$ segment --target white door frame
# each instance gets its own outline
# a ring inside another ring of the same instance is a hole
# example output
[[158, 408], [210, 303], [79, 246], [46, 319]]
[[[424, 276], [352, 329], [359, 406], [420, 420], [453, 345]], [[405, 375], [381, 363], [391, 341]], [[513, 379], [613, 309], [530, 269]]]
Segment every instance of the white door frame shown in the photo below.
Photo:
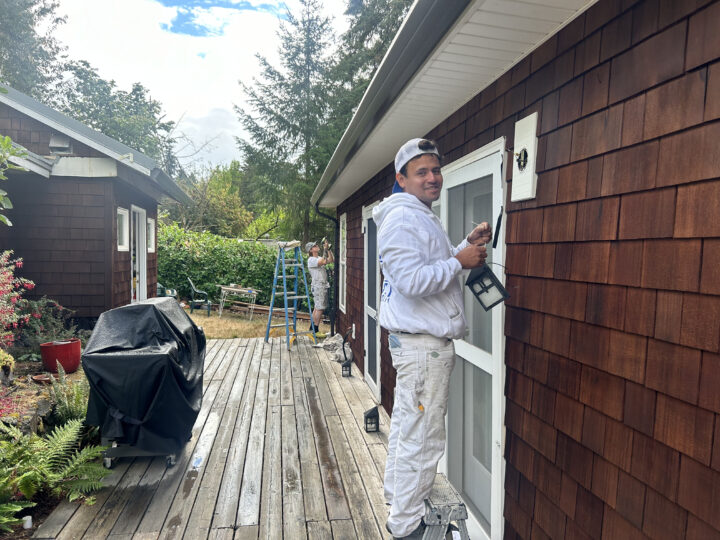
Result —
[[[475, 366], [492, 375], [492, 425], [491, 518], [490, 522], [491, 536], [481, 527], [479, 521], [469, 512], [468, 526], [471, 538], [492, 539], [502, 539], [504, 527], [503, 511], [505, 466], [504, 451], [504, 419], [505, 405], [504, 394], [505, 376], [504, 353], [505, 348], [504, 327], [505, 308], [504, 303], [492, 309], [492, 327], [493, 353], [491, 354], [462, 340], [455, 340], [456, 354]], [[485, 146], [443, 167], [444, 183], [440, 198], [442, 222], [447, 231], [448, 221], [448, 189], [487, 175], [493, 174], [492, 228], [504, 204], [504, 186], [505, 138], [501, 137]], [[505, 219], [503, 219], [499, 240], [493, 252], [493, 263], [505, 264]], [[493, 271], [504, 284], [505, 280], [503, 267], [493, 265]], [[447, 451], [440, 463], [440, 470], [448, 474]]]
[[[381, 372], [380, 349], [380, 336], [379, 313], [381, 285], [380, 280], [380, 266], [379, 261], [376, 261], [376, 292], [376, 300], [375, 305], [379, 308], [374, 310], [368, 304], [368, 244], [367, 225], [369, 219], [372, 219], [372, 211], [374, 207], [378, 205], [380, 201], [377, 201], [369, 205], [362, 207], [362, 231], [364, 238], [364, 282], [363, 286], [364, 294], [363, 326], [364, 332], [364, 336], [363, 347], [365, 352], [364, 363], [364, 378], [371, 390], [378, 404], [381, 399]], [[368, 330], [367, 326], [368, 314], [376, 321], [376, 339], [377, 369], [376, 373], [377, 383], [374, 382], [368, 373]]]
[[[131, 270], [130, 277], [131, 281], [130, 285], [131, 289], [131, 302], [134, 302], [147, 299], [147, 223], [146, 210], [135, 205], [131, 205], [130, 220], [130, 254]], [[132, 256], [133, 242], [137, 242], [135, 247], [137, 260], [136, 263], [138, 268], [137, 285], [137, 297], [133, 301], [132, 294], [133, 265]], [[136, 228], [133, 223], [133, 218], [137, 213], [137, 230], [139, 233], [136, 239]]]

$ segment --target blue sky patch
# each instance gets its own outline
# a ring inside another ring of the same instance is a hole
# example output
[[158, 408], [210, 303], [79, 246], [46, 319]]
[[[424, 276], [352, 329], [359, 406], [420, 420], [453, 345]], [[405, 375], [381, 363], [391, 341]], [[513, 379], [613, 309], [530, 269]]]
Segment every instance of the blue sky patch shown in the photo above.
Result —
[[202, 22], [204, 15], [210, 12], [211, 8], [219, 8], [242, 12], [243, 11], [252, 11], [272, 14], [281, 19], [286, 19], [287, 6], [283, 2], [254, 4], [246, 0], [157, 0], [162, 6], [177, 8], [177, 14], [170, 24], [161, 25], [163, 30], [178, 34], [189, 35], [199, 37], [216, 36], [224, 34], [225, 23], [211, 25]]

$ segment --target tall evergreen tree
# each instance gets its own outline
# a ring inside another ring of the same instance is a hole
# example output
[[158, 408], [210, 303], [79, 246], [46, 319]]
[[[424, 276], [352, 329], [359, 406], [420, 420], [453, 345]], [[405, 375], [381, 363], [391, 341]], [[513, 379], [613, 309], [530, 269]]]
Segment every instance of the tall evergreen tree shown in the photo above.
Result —
[[333, 105], [333, 113], [329, 118], [326, 133], [333, 150], [351, 119], [367, 88], [407, 13], [413, 0], [348, 0], [345, 14], [350, 20], [349, 28], [341, 37], [339, 49], [334, 59], [329, 78], [332, 83], [330, 101]]
[[263, 55], [258, 55], [262, 70], [261, 76], [253, 81], [252, 85], [242, 84], [252, 110], [236, 109], [242, 124], [249, 135], [249, 140], [238, 140], [244, 159], [246, 173], [258, 186], [258, 191], [269, 205], [285, 210], [286, 219], [291, 220], [289, 230], [306, 241], [314, 234], [322, 234], [327, 224], [319, 220], [310, 209], [309, 200], [327, 161], [327, 151], [323, 141], [323, 130], [327, 120], [328, 91], [327, 76], [330, 63], [328, 53], [332, 40], [330, 20], [321, 14], [321, 3], [317, 0], [301, 0], [299, 14], [289, 13], [279, 32], [281, 65], [275, 68]]

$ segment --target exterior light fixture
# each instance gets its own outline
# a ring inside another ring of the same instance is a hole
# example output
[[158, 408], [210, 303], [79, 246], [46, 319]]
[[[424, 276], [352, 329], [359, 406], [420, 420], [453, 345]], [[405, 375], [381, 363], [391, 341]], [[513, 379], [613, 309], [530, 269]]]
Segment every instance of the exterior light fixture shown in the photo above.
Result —
[[377, 406], [376, 406], [364, 412], [364, 421], [365, 431], [369, 433], [375, 432], [379, 432], [379, 414]]
[[467, 279], [465, 284], [471, 291], [486, 312], [506, 299], [510, 296], [497, 277], [485, 263], [483, 266], [472, 270]]
[[345, 334], [343, 339], [342, 346], [342, 350], [345, 361], [341, 364], [342, 370], [342, 377], [350, 377], [351, 373], [352, 359], [348, 359], [345, 346], [349, 336], [352, 330], [348, 330]]

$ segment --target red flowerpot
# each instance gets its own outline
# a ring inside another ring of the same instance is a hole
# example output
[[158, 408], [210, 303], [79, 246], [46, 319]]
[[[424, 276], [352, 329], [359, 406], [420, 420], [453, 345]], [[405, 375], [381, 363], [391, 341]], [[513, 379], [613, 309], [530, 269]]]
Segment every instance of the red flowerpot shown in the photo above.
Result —
[[56, 362], [60, 362], [66, 373], [71, 373], [77, 370], [80, 364], [81, 354], [81, 341], [77, 338], [71, 338], [67, 340], [56, 341], [40, 344], [41, 356], [45, 369], [53, 373], [57, 372], [57, 367]]

